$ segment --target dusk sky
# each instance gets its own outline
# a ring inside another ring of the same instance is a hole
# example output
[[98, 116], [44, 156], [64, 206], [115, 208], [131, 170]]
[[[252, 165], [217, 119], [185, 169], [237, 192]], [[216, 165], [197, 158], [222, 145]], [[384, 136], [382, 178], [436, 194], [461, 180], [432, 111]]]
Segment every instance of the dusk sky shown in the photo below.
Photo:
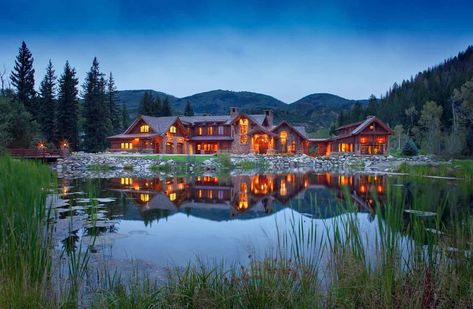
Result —
[[42, 79], [47, 62], [50, 57], [59, 75], [67, 59], [76, 68], [82, 82], [94, 56], [98, 56], [103, 72], [113, 71], [119, 89], [154, 89], [180, 97], [214, 89], [243, 90], [265, 93], [289, 103], [314, 92], [327, 92], [353, 99], [367, 98], [370, 94], [381, 95], [395, 82], [399, 82], [458, 53], [473, 43], [473, 1], [379, 1], [243, 1], [172, 1], [103, 1], [99, 0], [73, 1], [60, 0], [52, 1], [0, 0], [0, 69], [3, 65], [10, 72], [22, 40], [26, 41], [35, 58], [36, 84]]

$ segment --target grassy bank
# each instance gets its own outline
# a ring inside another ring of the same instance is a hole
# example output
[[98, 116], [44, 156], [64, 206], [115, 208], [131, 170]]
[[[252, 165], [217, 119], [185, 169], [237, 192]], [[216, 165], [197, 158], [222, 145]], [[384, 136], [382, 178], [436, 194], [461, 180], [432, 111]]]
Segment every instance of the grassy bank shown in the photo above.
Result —
[[215, 158], [215, 155], [140, 155], [142, 156], [136, 155], [138, 156], [126, 156], [124, 157], [137, 158], [151, 159], [155, 160], [166, 161], [172, 160], [176, 162], [177, 163], [186, 163], [190, 162], [195, 163], [201, 163], [206, 160], [213, 158]]
[[404, 163], [400, 166], [400, 172], [405, 173], [416, 176], [427, 176], [448, 177], [452, 177], [464, 179], [468, 181], [473, 181], [473, 160], [454, 160], [450, 163], [434, 164], [416, 165]]
[[48, 215], [45, 202], [49, 189], [53, 187], [55, 179], [48, 167], [31, 162], [18, 161], [7, 157], [0, 157], [0, 207], [1, 211], [0, 220], [0, 308], [37, 308], [50, 305], [51, 294], [49, 278], [51, 267], [49, 232], [47, 219]]

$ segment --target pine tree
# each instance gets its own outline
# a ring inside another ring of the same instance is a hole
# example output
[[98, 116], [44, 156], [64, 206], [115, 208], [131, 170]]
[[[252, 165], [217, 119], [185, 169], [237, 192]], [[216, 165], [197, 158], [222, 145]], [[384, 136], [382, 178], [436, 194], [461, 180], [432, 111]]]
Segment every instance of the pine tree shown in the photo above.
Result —
[[16, 100], [23, 104], [27, 111], [31, 113], [33, 117], [36, 117], [38, 113], [37, 109], [35, 105], [35, 98], [36, 94], [34, 88], [34, 75], [35, 71], [33, 67], [33, 60], [32, 54], [28, 48], [25, 42], [23, 41], [21, 46], [19, 49], [19, 53], [15, 61], [15, 65], [13, 70], [11, 73], [10, 78], [13, 86], [16, 90]]
[[108, 146], [107, 137], [110, 133], [111, 129], [111, 125], [109, 115], [109, 109], [106, 100], [106, 96], [105, 89], [106, 85], [103, 73], [100, 72], [99, 63], [95, 57], [83, 85], [83, 101], [84, 131], [84, 150], [91, 152], [96, 152], [105, 150]]
[[[153, 112], [154, 108], [153, 109], [154, 101], [153, 97], [150, 91], [145, 91], [143, 96], [140, 102], [139, 107], [138, 113], [141, 115], [153, 116]], [[157, 116], [159, 115], [154, 115]]]
[[130, 123], [130, 119], [128, 111], [126, 106], [125, 103], [123, 103], [121, 109], [121, 115], [120, 120], [121, 128], [121, 132], [124, 132], [128, 127]]
[[172, 113], [168, 97], [166, 97], [163, 102], [162, 104], [161, 111], [161, 115], [164, 116], [171, 116], [172, 114]]
[[369, 98], [368, 104], [365, 111], [365, 116], [375, 116], [377, 115], [378, 105], [378, 101], [376, 97], [372, 94]]
[[55, 133], [55, 123], [56, 105], [55, 92], [56, 80], [55, 71], [52, 64], [50, 59], [48, 65], [46, 69], [46, 73], [40, 87], [40, 97], [39, 101], [40, 105], [38, 118], [43, 135], [47, 141], [52, 142], [56, 142]]
[[149, 115], [157, 117], [161, 116], [162, 112], [162, 103], [160, 98], [159, 95], [157, 95], [155, 101], [154, 99], [149, 114]]
[[70, 148], [76, 151], [79, 147], [79, 108], [78, 91], [77, 87], [79, 82], [77, 78], [75, 69], [70, 66], [68, 60], [64, 66], [64, 71], [59, 80], [59, 88], [57, 109], [56, 118], [56, 137], [60, 140], [65, 140], [69, 141]]
[[185, 107], [184, 115], [187, 116], [194, 116], [194, 112], [191, 105], [190, 101], [187, 101], [187, 103]]
[[107, 98], [109, 109], [110, 118], [112, 126], [112, 134], [116, 134], [121, 132], [122, 127], [120, 123], [120, 111], [118, 106], [117, 91], [112, 73], [110, 72], [108, 81], [107, 86]]

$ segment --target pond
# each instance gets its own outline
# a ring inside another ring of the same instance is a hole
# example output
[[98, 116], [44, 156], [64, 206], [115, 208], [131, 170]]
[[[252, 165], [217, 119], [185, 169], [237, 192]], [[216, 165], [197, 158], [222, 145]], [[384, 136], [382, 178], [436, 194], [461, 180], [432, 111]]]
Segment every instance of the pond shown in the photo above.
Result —
[[[396, 199], [404, 207], [401, 220], [407, 221], [413, 216], [425, 218], [427, 230], [437, 234], [440, 221], [442, 226], [447, 227], [452, 218], [471, 214], [473, 193], [467, 184], [457, 180], [418, 178], [399, 176], [305, 172], [279, 174], [235, 175], [206, 175], [182, 177], [136, 178], [128, 177], [108, 179], [60, 179], [59, 193], [55, 198], [53, 215], [56, 223], [54, 234], [56, 249], [70, 251], [86, 243], [94, 252], [108, 259], [123, 260], [138, 260], [158, 267], [183, 266], [198, 260], [243, 265], [248, 263], [252, 257], [267, 254], [281, 245], [281, 234], [297, 228], [297, 224], [315, 227], [315, 232], [321, 234], [334, 228], [344, 216], [353, 215], [358, 219], [360, 229], [367, 238], [376, 238], [380, 223], [392, 229], [383, 217], [384, 207], [395, 207], [387, 202]], [[415, 241], [407, 231], [399, 230], [405, 242]], [[366, 248], [369, 255], [375, 255], [373, 248]]]

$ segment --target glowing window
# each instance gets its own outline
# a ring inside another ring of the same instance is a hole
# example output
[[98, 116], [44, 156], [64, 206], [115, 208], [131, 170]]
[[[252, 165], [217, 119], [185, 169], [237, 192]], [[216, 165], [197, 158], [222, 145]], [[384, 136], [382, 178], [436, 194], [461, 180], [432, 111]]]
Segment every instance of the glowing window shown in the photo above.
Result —
[[368, 138], [364, 136], [363, 136], [361, 137], [360, 138], [360, 143], [364, 144], [368, 142]]
[[140, 130], [141, 133], [148, 133], [150, 128], [149, 129], [149, 125], [141, 125]]
[[149, 202], [150, 198], [150, 195], [148, 194], [140, 194], [140, 200], [143, 202]]
[[385, 138], [383, 137], [379, 137], [378, 136], [377, 141], [379, 144], [384, 144], [385, 142]]
[[133, 149], [133, 144], [131, 143], [121, 143], [121, 149]]
[[198, 135], [202, 135], [203, 132], [203, 128], [202, 127], [198, 127], [197, 129], [197, 133]]
[[120, 181], [121, 185], [131, 185], [133, 182], [131, 178], [121, 178]]
[[207, 130], [208, 135], [213, 135], [213, 127], [208, 127]]
[[169, 130], [171, 134], [172, 132], [174, 135], [177, 131], [176, 126], [171, 126]]
[[240, 128], [240, 143], [243, 144], [247, 144], [248, 142], [248, 119], [244, 118], [242, 118], [239, 120]]
[[218, 151], [218, 144], [214, 144], [213, 147], [213, 149], [214, 151]]
[[177, 197], [176, 193], [171, 193], [169, 196], [170, 201], [175, 201]]
[[286, 131], [282, 131], [281, 130], [280, 135], [281, 144], [285, 145], [287, 141], [287, 139], [288, 133]]
[[296, 142], [294, 141], [292, 141], [290, 149], [291, 152], [295, 153], [296, 151]]
[[197, 150], [200, 151], [201, 149], [201, 144], [197, 144]]

